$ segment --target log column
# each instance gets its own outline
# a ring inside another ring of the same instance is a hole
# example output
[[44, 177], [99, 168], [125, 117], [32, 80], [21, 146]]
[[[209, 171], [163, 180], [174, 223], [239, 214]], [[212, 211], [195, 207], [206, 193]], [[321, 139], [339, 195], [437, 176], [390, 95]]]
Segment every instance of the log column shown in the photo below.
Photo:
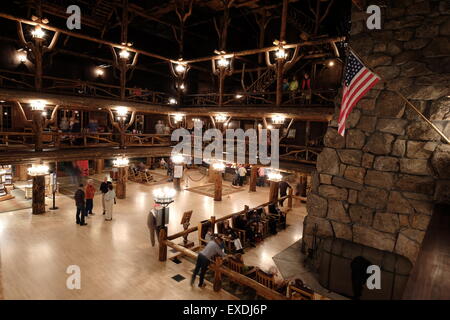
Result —
[[270, 185], [269, 200], [271, 202], [275, 202], [278, 200], [279, 188], [279, 182], [275, 181], [270, 181]]
[[42, 111], [34, 110], [32, 112], [32, 127], [34, 135], [35, 149], [35, 151], [42, 151], [43, 149], [43, 136], [42, 138], [43, 132], [43, 120]]
[[257, 179], [258, 167], [254, 165], [254, 166], [251, 167], [250, 181], [249, 186], [249, 192], [256, 192], [256, 185]]
[[127, 168], [129, 167], [119, 167], [118, 170], [118, 176], [116, 188], [116, 194], [117, 198], [121, 199], [125, 199], [126, 197], [126, 192], [127, 172]]
[[222, 199], [222, 176], [220, 171], [217, 171], [212, 169], [210, 169], [214, 171], [214, 200], [217, 201], [221, 201]]
[[167, 246], [166, 242], [167, 238], [167, 227], [161, 227], [159, 233], [159, 261], [166, 261], [167, 259]]
[[101, 174], [103, 172], [104, 168], [104, 159], [96, 159], [95, 162], [96, 173], [99, 174]]
[[33, 178], [32, 193], [32, 214], [40, 214], [45, 213], [45, 176], [34, 176]]

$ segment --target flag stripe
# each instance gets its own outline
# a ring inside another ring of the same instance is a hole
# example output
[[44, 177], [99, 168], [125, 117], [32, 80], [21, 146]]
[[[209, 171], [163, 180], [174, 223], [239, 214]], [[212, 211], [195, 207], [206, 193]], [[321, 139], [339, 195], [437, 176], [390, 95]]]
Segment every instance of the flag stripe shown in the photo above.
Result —
[[370, 71], [357, 57], [351, 50], [349, 50], [344, 75], [344, 86], [343, 94], [338, 122], [338, 130], [339, 134], [344, 135], [345, 131], [345, 122], [354, 107], [362, 97], [364, 97], [371, 88], [377, 84], [380, 79], [377, 75]]
[[[352, 96], [352, 100], [349, 101], [346, 105], [346, 107], [344, 111], [345, 115], [345, 119], [346, 119], [354, 106], [359, 100], [361, 98], [379, 81], [377, 77], [371, 77], [371, 79], [367, 81], [369, 82], [363, 83], [359, 88], [358, 86], [358, 91], [353, 95]], [[375, 83], [372, 82], [376, 81], [375, 82]]]
[[[366, 69], [362, 70], [356, 75], [357, 78], [353, 81], [355, 81], [359, 82], [361, 78], [365, 76], [368, 72], [368, 70]], [[344, 105], [346, 101], [348, 96], [350, 93], [352, 87], [346, 87], [343, 97], [342, 101]]]

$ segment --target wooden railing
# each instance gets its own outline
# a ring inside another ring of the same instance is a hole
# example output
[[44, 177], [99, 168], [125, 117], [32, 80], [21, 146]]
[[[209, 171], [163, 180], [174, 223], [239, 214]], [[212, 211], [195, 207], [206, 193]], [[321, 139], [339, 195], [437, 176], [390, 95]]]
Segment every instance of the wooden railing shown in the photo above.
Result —
[[169, 134], [126, 134], [126, 146], [156, 146], [154, 145], [163, 146], [170, 146], [171, 144], [171, 135]]
[[[120, 86], [99, 82], [86, 81], [49, 76], [43, 76], [44, 83], [43, 92], [56, 93], [66, 93], [64, 94], [120, 99]], [[27, 73], [8, 70], [0, 69], [0, 86], [6, 88], [18, 88], [26, 90], [34, 90], [34, 74]], [[161, 105], [167, 105], [169, 100], [170, 96], [165, 93], [138, 88], [126, 88], [126, 95], [124, 99], [139, 102], [146, 102]]]
[[280, 144], [280, 148], [285, 148], [285, 153], [280, 154], [280, 159], [284, 160], [295, 161], [310, 164], [316, 164], [317, 157], [322, 150], [322, 147], [300, 146], [296, 145]]
[[[42, 131], [43, 149], [59, 149], [82, 148], [116, 147], [120, 145], [120, 133], [98, 133], [82, 132], [78, 133], [68, 132], [58, 132]], [[26, 150], [35, 148], [35, 134], [31, 132], [0, 132], [0, 150]], [[125, 147], [135, 147], [170, 146], [172, 143], [170, 139], [170, 135], [146, 134], [138, 134], [126, 133]]]
[[[283, 106], [332, 106], [337, 91], [333, 89], [315, 89], [313, 90], [299, 90], [291, 92], [283, 92]], [[275, 104], [276, 92], [249, 92], [238, 94], [223, 94], [223, 102], [224, 106], [249, 105], [271, 105]], [[217, 106], [219, 99], [219, 93], [206, 93], [204, 94], [194, 94], [186, 95], [183, 99], [182, 105], [187, 106]], [[312, 98], [307, 98], [308, 94]]]
[[[275, 291], [244, 275], [234, 271], [223, 265], [222, 266], [221, 260], [217, 260], [208, 267], [214, 271], [214, 290], [218, 292], [221, 288], [222, 275], [229, 277], [232, 281], [255, 290], [257, 295], [270, 300], [285, 300], [287, 297]], [[196, 259], [198, 255], [198, 253], [175, 243], [173, 240], [183, 237], [191, 233], [198, 231], [198, 226], [196, 226], [169, 236], [166, 233], [166, 229], [161, 229], [159, 236], [159, 260], [164, 262], [167, 258], [167, 247], [170, 247], [179, 252], [180, 255], [184, 255]], [[218, 222], [227, 220], [235, 216], [244, 214], [250, 211], [265, 207], [273, 203], [269, 201], [253, 208], [246, 207], [241, 211], [230, 214], [217, 219], [213, 216], [209, 219], [214, 229], [214, 225]], [[288, 210], [292, 209], [292, 194], [278, 199], [277, 202], [288, 199]]]

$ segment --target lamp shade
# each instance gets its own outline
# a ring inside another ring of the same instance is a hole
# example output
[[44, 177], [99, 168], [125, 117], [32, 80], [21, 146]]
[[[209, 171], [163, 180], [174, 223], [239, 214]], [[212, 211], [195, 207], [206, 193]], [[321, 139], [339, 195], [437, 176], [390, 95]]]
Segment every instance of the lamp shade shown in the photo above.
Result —
[[46, 165], [32, 165], [32, 167], [28, 168], [28, 174], [31, 176], [40, 176], [47, 175], [49, 172], [49, 167]]
[[168, 204], [172, 202], [174, 197], [177, 191], [173, 188], [167, 187], [162, 187], [164, 188], [159, 188], [153, 191], [153, 193], [154, 201], [159, 204]]

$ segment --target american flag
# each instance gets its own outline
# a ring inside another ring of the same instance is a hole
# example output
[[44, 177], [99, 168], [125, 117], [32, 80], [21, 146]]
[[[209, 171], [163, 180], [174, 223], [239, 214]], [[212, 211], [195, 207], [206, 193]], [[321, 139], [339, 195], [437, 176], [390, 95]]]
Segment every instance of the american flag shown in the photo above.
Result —
[[353, 108], [362, 97], [374, 86], [375, 86], [380, 79], [381, 78], [369, 70], [357, 57], [350, 49], [349, 52], [345, 69], [344, 82], [344, 87], [338, 126], [338, 133], [343, 136], [345, 132], [345, 122]]

